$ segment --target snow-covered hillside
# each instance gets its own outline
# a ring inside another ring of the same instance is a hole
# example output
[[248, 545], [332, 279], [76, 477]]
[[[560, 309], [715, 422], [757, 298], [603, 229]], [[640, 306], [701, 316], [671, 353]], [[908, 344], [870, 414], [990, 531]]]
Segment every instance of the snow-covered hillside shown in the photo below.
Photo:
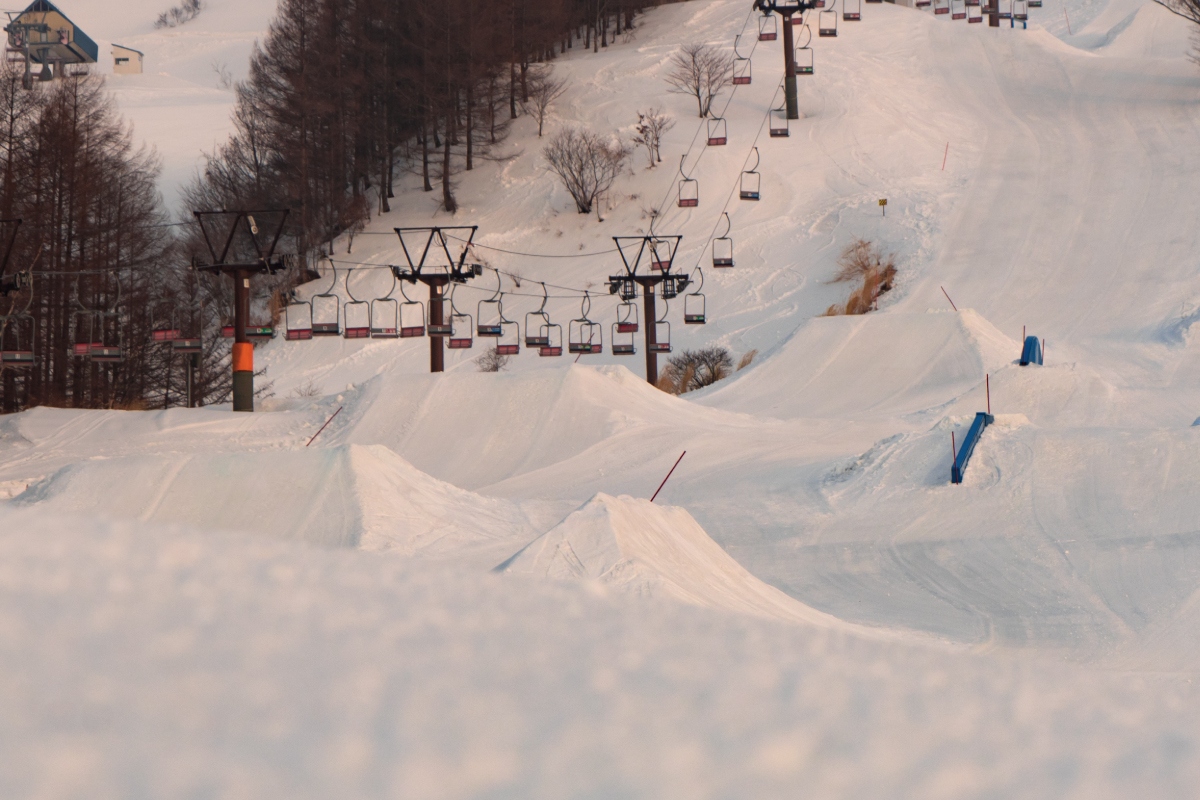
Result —
[[[1190, 329], [1200, 310], [1193, 184], [1200, 175], [1200, 72], [1188, 58], [1188, 25], [1148, 0], [1047, 0], [1026, 30], [973, 26], [890, 4], [870, 5], [834, 39], [814, 39], [816, 75], [801, 79], [801, 118], [781, 140], [763, 129], [782, 75], [780, 42], [755, 43], [746, 1], [692, 0], [643, 15], [635, 34], [596, 55], [578, 49], [554, 64], [571, 85], [549, 122], [629, 135], [638, 110], [660, 105], [678, 120], [655, 170], [637, 155], [602, 215], [580, 216], [543, 165], [534, 123], [519, 119], [502, 155], [459, 178], [454, 218], [405, 174], [392, 212], [332, 255], [338, 270], [302, 290], [376, 299], [393, 291], [388, 265], [402, 263], [394, 226], [479, 225], [477, 256], [500, 271], [507, 315], [519, 319], [542, 303], [559, 323], [578, 316], [585, 288], [608, 340], [616, 306], [603, 284], [621, 268], [610, 238], [649, 230], [681, 234], [683, 268], [707, 264], [711, 238], [729, 212], [737, 267], [704, 271], [708, 324], [683, 326], [678, 301], [669, 305], [674, 347], [721, 344], [754, 363], [710, 389], [676, 398], [645, 384], [640, 357], [541, 358], [523, 351], [502, 374], [477, 373], [472, 351], [448, 353], [446, 374], [428, 375], [428, 340], [276, 340], [257, 351], [275, 393], [251, 416], [217, 408], [122, 413], [41, 408], [0, 419], [0, 670], [0, 792], [3, 796], [734, 797], [1191, 797], [1200, 769], [1200, 699], [1193, 688], [1200, 589], [1200, 359]], [[199, 19], [172, 31], [153, 31], [158, 5], [97, 0], [66, 10], [94, 37], [147, 51], [147, 75], [112, 78], [138, 136], [162, 150], [169, 198], [227, 127], [231, 93], [217, 85], [216, 60], [237, 77], [271, 13], [265, 3], [211, 1]], [[755, 81], [723, 97], [730, 144], [708, 148], [687, 98], [664, 93], [666, 61], [683, 40], [730, 45], [743, 32]], [[858, 237], [896, 253], [900, 277], [878, 311], [862, 317], [819, 317], [849, 290], [832, 282], [839, 252]], [[960, 486], [949, 485], [951, 443], [990, 402], [994, 415]], [[702, 198], [695, 210], [674, 206], [675, 166], [684, 153]], [[740, 202], [735, 187], [758, 147], [763, 200]], [[1046, 340], [1045, 366], [1017, 366], [1024, 329]], [[497, 288], [491, 271], [454, 297], [470, 311]], [[653, 505], [647, 501], [684, 450], [685, 456]]]

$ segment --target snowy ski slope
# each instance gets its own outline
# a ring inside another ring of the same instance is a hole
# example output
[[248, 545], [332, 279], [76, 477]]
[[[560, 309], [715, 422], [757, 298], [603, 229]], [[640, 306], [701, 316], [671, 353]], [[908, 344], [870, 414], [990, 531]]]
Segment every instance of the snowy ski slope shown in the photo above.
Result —
[[[478, 374], [470, 352], [448, 354], [448, 373], [428, 376], [427, 340], [276, 341], [257, 350], [275, 394], [252, 416], [219, 409], [119, 412], [36, 409], [0, 420], [0, 695], [10, 712], [0, 727], [0, 795], [9, 796], [752, 797], [1192, 797], [1200, 767], [1195, 666], [1200, 578], [1200, 365], [1189, 328], [1200, 316], [1193, 184], [1200, 173], [1199, 82], [1185, 22], [1140, 0], [1047, 0], [1026, 31], [969, 26], [890, 4], [870, 5], [834, 39], [815, 39], [816, 76], [801, 79], [801, 118], [786, 139], [769, 139], [763, 126], [781, 77], [780, 43], [754, 43], [746, 2], [693, 0], [647, 13], [633, 36], [596, 55], [576, 50], [555, 65], [572, 83], [550, 122], [629, 134], [638, 110], [659, 104], [678, 119], [654, 170], [639, 152], [598, 219], [579, 215], [541, 163], [535, 127], [522, 118], [499, 155], [457, 181], [460, 212], [451, 218], [406, 174], [393, 211], [332, 255], [338, 271], [302, 290], [384, 296], [401, 256], [393, 226], [478, 224], [478, 257], [504, 273], [505, 310], [517, 320], [540, 305], [543, 281], [556, 322], [578, 316], [584, 288], [608, 339], [615, 308], [603, 282], [620, 269], [610, 237], [654, 229], [685, 236], [679, 263], [702, 266], [727, 209], [738, 265], [704, 272], [709, 324], [684, 327], [678, 302], [669, 306], [676, 349], [714, 343], [759, 354], [749, 368], [705, 391], [677, 399], [645, 384], [641, 358], [544, 359], [524, 351], [503, 374]], [[215, 60], [238, 76], [270, 5], [212, 0], [198, 20], [174, 31], [152, 30], [157, 4], [94, 0], [66, 11], [94, 37], [147, 51], [148, 75], [113, 78], [114, 93], [141, 138], [161, 149], [168, 202], [227, 124], [230, 93], [216, 85]], [[687, 98], [663, 93], [667, 59], [682, 40], [730, 45], [744, 31], [755, 82], [726, 97], [729, 146], [706, 149]], [[849, 290], [831, 282], [838, 253], [859, 236], [897, 253], [900, 277], [878, 312], [850, 319], [818, 316]], [[949, 485], [950, 443], [986, 405], [986, 375], [994, 414], [960, 487]], [[698, 209], [674, 207], [675, 168], [684, 152], [702, 196]], [[759, 147], [763, 201], [739, 202], [735, 186]], [[1047, 340], [1045, 367], [1018, 367], [1023, 327]], [[495, 291], [492, 272], [455, 296], [465, 311]], [[688, 452], [654, 506], [646, 501], [683, 450]]]

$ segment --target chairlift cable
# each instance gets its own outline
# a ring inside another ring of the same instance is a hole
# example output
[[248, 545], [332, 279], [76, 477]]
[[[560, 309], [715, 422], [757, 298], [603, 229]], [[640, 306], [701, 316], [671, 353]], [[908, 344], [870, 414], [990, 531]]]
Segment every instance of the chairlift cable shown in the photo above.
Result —
[[[708, 120], [713, 116], [710, 109], [708, 114], [700, 120], [693, 138], [683, 156], [684, 161], [691, 154], [702, 131], [706, 128]], [[667, 205], [674, 185], [673, 179], [662, 199], [657, 206], [652, 207], [652, 211], [657, 217]], [[737, 84], [733, 84], [730, 93], [722, 110], [718, 117], [724, 118], [727, 111], [739, 87]], [[746, 27], [755, 11], [752, 6], [734, 43], [745, 31]], [[694, 175], [699, 164], [708, 148], [704, 147], [691, 168]], [[750, 54], [744, 58], [751, 60], [759, 42], [756, 36]]]

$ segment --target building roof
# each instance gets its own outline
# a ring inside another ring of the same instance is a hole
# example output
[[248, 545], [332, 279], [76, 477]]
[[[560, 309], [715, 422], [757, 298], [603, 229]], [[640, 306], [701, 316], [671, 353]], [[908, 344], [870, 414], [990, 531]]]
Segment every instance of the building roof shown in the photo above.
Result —
[[94, 63], [98, 60], [99, 50], [97, 44], [92, 40], [59, 9], [49, 0], [35, 0], [22, 12], [21, 16], [32, 13], [56, 13], [62, 16], [73, 28], [72, 42], [68, 45], [68, 49], [83, 63]]
[[114, 43], [112, 43], [112, 47], [131, 52], [136, 53], [141, 56], [145, 56], [143, 52], [130, 47], [125, 46]]

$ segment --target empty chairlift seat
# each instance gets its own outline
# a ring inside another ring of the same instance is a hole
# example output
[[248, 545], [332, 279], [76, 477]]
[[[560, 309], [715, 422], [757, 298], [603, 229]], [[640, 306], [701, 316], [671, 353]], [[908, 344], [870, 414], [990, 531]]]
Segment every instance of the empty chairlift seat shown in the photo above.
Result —
[[819, 24], [818, 31], [819, 37], [836, 37], [838, 30], [838, 18], [836, 10], [827, 10], [821, 11], [819, 17]]
[[777, 20], [774, 14], [770, 13], [761, 17], [759, 24], [759, 41], [773, 41], [777, 40], [778, 28]]
[[726, 119], [722, 118], [714, 118], [707, 121], [708, 135], [707, 142], [708, 146], [722, 146], [726, 145], [728, 140]]
[[843, 21], [861, 21], [861, 4], [862, 0], [843, 0]]

